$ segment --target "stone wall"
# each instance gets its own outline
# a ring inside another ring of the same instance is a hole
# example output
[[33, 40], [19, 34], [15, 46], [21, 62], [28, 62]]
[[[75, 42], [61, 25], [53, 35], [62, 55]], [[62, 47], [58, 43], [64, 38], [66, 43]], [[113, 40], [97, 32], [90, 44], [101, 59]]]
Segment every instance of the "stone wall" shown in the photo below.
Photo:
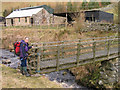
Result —
[[[30, 17], [22, 17], [20, 18], [13, 18], [13, 26], [25, 26], [30, 25]], [[11, 19], [6, 19], [6, 26], [12, 26]], [[25, 22], [25, 18], [27, 19]]]
[[101, 85], [107, 88], [116, 88], [114, 87], [116, 83], [117, 85], [118, 79], [118, 58], [113, 60], [107, 61], [105, 61], [101, 62], [100, 72], [100, 76], [99, 85]]
[[54, 25], [59, 24], [65, 24], [66, 20], [66, 18], [64, 17], [55, 16], [55, 15], [49, 13], [44, 9], [38, 13], [34, 15], [33, 16], [33, 25], [45, 25], [56, 24]]
[[84, 25], [85, 28], [82, 28], [83, 33], [85, 31], [118, 31], [118, 27], [119, 28], [117, 24], [113, 24], [101, 22], [85, 22]]
[[19, 23], [19, 18], [14, 18], [13, 21], [14, 19], [14, 24], [12, 25], [17, 26], [23, 26], [30, 25], [30, 17], [26, 17], [27, 20], [25, 22], [25, 17], [21, 17], [23, 18], [20, 18], [20, 22]]
[[33, 25], [49, 25], [50, 23], [50, 19], [52, 16], [53, 15], [49, 13], [44, 9], [41, 10], [41, 11], [31, 17], [33, 17]]
[[62, 17], [56, 16], [54, 14], [53, 19], [53, 24], [65, 24], [66, 22], [66, 17]]
[[11, 19], [6, 19], [6, 26], [12, 26], [11, 21]]

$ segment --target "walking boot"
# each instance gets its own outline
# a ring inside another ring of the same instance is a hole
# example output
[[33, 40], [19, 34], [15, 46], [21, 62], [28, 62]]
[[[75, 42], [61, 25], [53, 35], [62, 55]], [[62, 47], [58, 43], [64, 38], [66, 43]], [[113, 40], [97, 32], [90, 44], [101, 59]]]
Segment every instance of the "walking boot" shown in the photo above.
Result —
[[27, 72], [27, 67], [23, 67], [23, 69], [27, 78], [28, 77], [31, 75]]
[[23, 76], [24, 74], [23, 69], [24, 68], [20, 66], [20, 71]]

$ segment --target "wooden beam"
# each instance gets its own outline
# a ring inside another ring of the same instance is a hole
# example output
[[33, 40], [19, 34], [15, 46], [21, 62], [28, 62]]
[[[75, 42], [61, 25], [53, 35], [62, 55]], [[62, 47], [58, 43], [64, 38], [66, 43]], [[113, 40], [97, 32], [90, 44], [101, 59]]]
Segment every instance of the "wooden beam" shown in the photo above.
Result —
[[76, 59], [78, 60], [76, 60], [77, 64], [77, 68], [79, 65], [79, 60], [81, 48], [81, 40], [79, 40], [79, 43], [77, 45], [77, 55], [76, 53], [77, 57]]
[[57, 50], [56, 57], [56, 71], [59, 71], [59, 64], [60, 52], [60, 46], [57, 46]]

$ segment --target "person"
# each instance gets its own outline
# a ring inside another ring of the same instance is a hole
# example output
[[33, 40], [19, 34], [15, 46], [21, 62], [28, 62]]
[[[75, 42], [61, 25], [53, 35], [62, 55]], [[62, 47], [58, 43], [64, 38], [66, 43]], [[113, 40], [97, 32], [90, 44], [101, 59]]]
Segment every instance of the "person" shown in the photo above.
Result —
[[33, 46], [29, 46], [28, 42], [29, 40], [28, 36], [27, 38], [26, 36], [24, 40], [21, 40], [20, 49], [20, 59], [21, 63], [20, 70], [22, 74], [23, 75], [30, 76], [30, 75], [27, 70], [27, 59], [28, 53], [27, 53], [29, 49], [33, 48]]

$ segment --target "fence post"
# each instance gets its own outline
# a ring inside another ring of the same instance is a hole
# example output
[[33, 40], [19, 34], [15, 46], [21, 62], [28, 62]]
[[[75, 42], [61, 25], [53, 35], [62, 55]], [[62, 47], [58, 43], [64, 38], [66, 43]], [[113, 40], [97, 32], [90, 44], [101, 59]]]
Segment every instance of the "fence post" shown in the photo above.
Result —
[[60, 52], [60, 46], [57, 46], [57, 53], [56, 57], [57, 55], [56, 62], [56, 71], [59, 71], [59, 64]]
[[95, 63], [95, 60], [96, 56], [95, 58], [96, 54], [95, 56], [96, 50], [96, 42], [93, 38], [93, 58]]
[[78, 44], [77, 45], [77, 59], [76, 57], [77, 61], [76, 59], [77, 64], [77, 68], [79, 65], [79, 59], [81, 48], [80, 47], [81, 43], [80, 45], [81, 41], [81, 39], [80, 39]]
[[38, 50], [40, 51], [36, 54], [38, 55], [37, 62], [37, 73], [40, 73], [40, 68], [41, 56], [41, 49]]

